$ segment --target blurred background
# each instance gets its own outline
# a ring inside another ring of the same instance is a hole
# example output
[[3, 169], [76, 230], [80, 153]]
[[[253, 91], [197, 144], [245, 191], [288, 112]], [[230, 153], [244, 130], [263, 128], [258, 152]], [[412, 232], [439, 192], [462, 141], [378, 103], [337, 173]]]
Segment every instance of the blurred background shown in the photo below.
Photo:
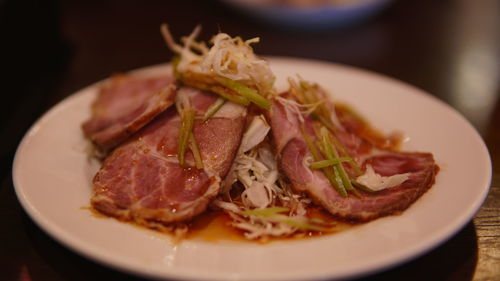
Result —
[[[500, 0], [400, 0], [376, 2], [369, 0], [337, 1], [336, 7], [316, 0], [324, 8], [320, 10], [303, 1], [279, 1], [269, 8], [264, 1], [196, 0], [171, 1], [153, 0], [0, 0], [0, 7], [2, 86], [2, 100], [0, 104], [0, 146], [2, 186], [0, 213], [4, 217], [13, 217], [10, 227], [20, 230], [0, 234], [0, 246], [0, 252], [13, 254], [12, 260], [5, 255], [0, 258], [1, 270], [10, 264], [17, 268], [20, 262], [31, 262], [30, 275], [33, 280], [86, 280], [71, 272], [85, 269], [84, 278], [91, 278], [98, 274], [120, 279], [131, 278], [93, 264], [69, 252], [51, 240], [32, 223], [21, 210], [14, 196], [10, 174], [10, 168], [16, 147], [24, 133], [39, 116], [60, 100], [85, 86], [105, 78], [112, 74], [150, 65], [168, 62], [173, 54], [165, 47], [159, 31], [160, 23], [168, 23], [175, 37], [188, 35], [197, 24], [204, 26], [201, 39], [208, 40], [217, 30], [246, 38], [260, 37], [262, 42], [253, 46], [257, 53], [266, 56], [288, 56], [315, 59], [355, 66], [390, 76], [425, 90], [457, 109], [475, 126], [487, 143], [494, 162], [494, 184], [499, 182], [500, 138]], [[481, 227], [471, 224], [443, 250], [431, 253], [436, 258], [447, 257], [450, 270], [433, 268], [442, 275], [425, 280], [491, 280], [499, 274], [498, 263], [500, 256], [497, 242], [477, 239], [476, 234]], [[408, 280], [415, 280], [402, 268], [374, 278], [387, 279], [403, 275]], [[485, 241], [493, 244], [493, 252], [483, 251], [477, 245]], [[425, 270], [426, 262], [419, 261], [411, 267], [416, 271]], [[38, 256], [52, 246], [57, 249], [47, 257]], [[451, 248], [460, 252], [449, 260], [446, 254]], [[498, 195], [491, 204], [498, 209]], [[494, 237], [498, 237], [498, 220], [493, 226], [497, 231]], [[294, 8], [297, 2], [301, 10]], [[66, 267], [57, 266], [58, 261]]]

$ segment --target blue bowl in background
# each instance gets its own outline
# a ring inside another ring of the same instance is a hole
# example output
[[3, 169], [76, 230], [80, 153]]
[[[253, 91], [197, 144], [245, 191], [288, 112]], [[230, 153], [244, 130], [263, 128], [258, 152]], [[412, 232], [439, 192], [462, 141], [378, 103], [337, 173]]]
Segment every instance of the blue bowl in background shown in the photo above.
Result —
[[364, 21], [376, 15], [388, 6], [393, 0], [362, 0], [340, 1], [324, 1], [319, 4], [301, 5], [295, 5], [291, 2], [271, 0], [267, 1], [259, 0], [220, 0], [231, 6], [261, 21], [276, 25], [294, 28], [305, 29], [328, 28], [343, 27]]

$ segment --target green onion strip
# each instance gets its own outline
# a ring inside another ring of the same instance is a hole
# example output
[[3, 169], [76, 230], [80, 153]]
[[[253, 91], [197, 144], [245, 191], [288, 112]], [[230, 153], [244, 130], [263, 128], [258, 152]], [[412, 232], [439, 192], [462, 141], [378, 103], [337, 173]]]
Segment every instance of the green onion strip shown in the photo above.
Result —
[[270, 110], [271, 103], [268, 99], [261, 95], [259, 93], [256, 89], [251, 88], [240, 82], [226, 78], [220, 77], [211, 77], [206, 75], [202, 75], [190, 72], [187, 72], [182, 75], [174, 68], [174, 74], [183, 84], [206, 91], [210, 91], [217, 94], [225, 99], [244, 106], [248, 106], [251, 102], [266, 110]]
[[[325, 227], [320, 226], [311, 224], [310, 223], [297, 220], [289, 216], [281, 214], [279, 213], [288, 212], [290, 208], [284, 207], [271, 207], [267, 208], [248, 210], [243, 211], [243, 215], [248, 216], [252, 216], [271, 219], [274, 219], [282, 223], [284, 223], [302, 230], [316, 231], [321, 232], [321, 231], [325, 232], [333, 230], [332, 229]], [[322, 223], [317, 220], [311, 220], [311, 222], [316, 223]]]
[[319, 161], [322, 160], [319, 153], [311, 140], [309, 136], [305, 130], [303, 123], [300, 129], [303, 135], [306, 143], [315, 161]]
[[197, 169], [203, 169], [204, 167], [202, 160], [201, 154], [200, 152], [195, 138], [193, 132], [191, 132], [189, 140], [190, 140], [190, 148], [193, 153], [195, 160], [195, 165]]
[[349, 161], [347, 161], [354, 170], [356, 174], [356, 175], [360, 176], [359, 175], [363, 174], [359, 166], [352, 156], [351, 155], [346, 149], [340, 141], [332, 134], [330, 135], [334, 145], [345, 157], [349, 159]]
[[[346, 157], [350, 158], [350, 161], [348, 161], [351, 166], [358, 175], [362, 174], [361, 170], [356, 162], [350, 154], [345, 148], [343, 144], [335, 137], [334, 133], [338, 131], [338, 130], [334, 125], [329, 116], [330, 112], [324, 105], [325, 104], [320, 104], [317, 109], [318, 112], [312, 112], [315, 116], [332, 134], [330, 135], [336, 148]], [[308, 91], [313, 97], [314, 100], [318, 101], [319, 99], [314, 91]], [[303, 85], [305, 83], [301, 84], [303, 88], [308, 89], [311, 87], [307, 87]]]
[[[330, 133], [325, 129], [323, 130], [322, 131], [323, 137], [326, 141], [325, 143], [328, 156], [329, 159], [334, 160], [339, 160], [339, 155], [336, 149], [332, 144], [332, 134]], [[356, 193], [356, 191], [353, 186], [350, 179], [343, 166], [340, 162], [335, 164], [334, 165], [334, 166], [340, 177], [341, 178], [344, 185], [347, 190]]]
[[252, 216], [267, 217], [271, 217], [276, 215], [279, 213], [288, 212], [290, 209], [286, 207], [271, 207], [267, 208], [257, 209], [243, 211], [244, 216], [249, 216], [254, 215]]
[[[343, 185], [342, 181], [335, 172], [335, 166], [329, 166], [321, 168], [323, 173], [330, 183], [337, 191], [342, 197], [347, 197], [347, 192]], [[301, 130], [305, 141], [315, 161], [318, 162], [323, 160], [320, 153], [314, 144], [305, 130], [305, 129], [302, 125]], [[319, 146], [320, 150], [322, 147], [324, 152], [324, 147]], [[325, 159], [328, 160], [333, 160], [331, 159]]]
[[[350, 158], [348, 163], [353, 169], [357, 175], [361, 175], [362, 172], [359, 166], [350, 154], [345, 148], [343, 144], [335, 137], [334, 133], [338, 131], [329, 117], [330, 113], [327, 107], [323, 104], [319, 104], [312, 114], [315, 118], [319, 121], [332, 133], [331, 137], [335, 146], [345, 157]], [[302, 92], [300, 93], [302, 101], [311, 104], [318, 103], [320, 100], [318, 96], [311, 85], [306, 82], [301, 82], [300, 84]]]
[[288, 218], [282, 220], [282, 222], [287, 224], [293, 227], [295, 227], [299, 229], [306, 230], [321, 232], [327, 232], [332, 230], [332, 229], [324, 227], [313, 225], [309, 223], [299, 221], [288, 217]]
[[243, 84], [239, 82], [229, 79], [217, 79], [222, 85], [232, 90], [248, 100], [249, 101], [264, 109], [269, 110], [271, 105], [270, 101], [258, 93], [258, 91]]
[[205, 114], [202, 120], [204, 122], [206, 121], [216, 114], [220, 108], [224, 105], [227, 100], [221, 97], [220, 97], [212, 104], [211, 104], [205, 113]]
[[347, 157], [340, 157], [336, 160], [329, 160], [331, 159], [326, 160], [322, 160], [314, 162], [310, 164], [310, 168], [315, 169], [319, 169], [324, 168], [330, 166], [332, 166], [336, 164], [345, 162], [349, 162], [351, 159]]
[[178, 65], [181, 59], [180, 56], [176, 55], [177, 56], [174, 56], [171, 63], [172, 63], [172, 68], [174, 77], [179, 80], [182, 81], [182, 76], [180, 72], [178, 70]]
[[201, 89], [211, 91], [221, 96], [226, 99], [235, 103], [240, 104], [244, 106], [249, 106], [250, 102], [246, 97], [236, 94], [230, 89], [227, 88], [219, 85], [214, 85], [210, 86], [206, 89]]
[[[179, 80], [185, 85], [205, 91], [210, 91], [228, 100], [245, 106], [249, 105], [250, 101], [246, 97], [242, 96], [230, 89], [222, 85], [213, 78], [207, 75], [199, 74], [191, 72], [184, 72], [183, 75], [177, 75]], [[174, 68], [174, 75], [176, 72], [176, 68]]]
[[200, 152], [193, 134], [193, 129], [196, 111], [192, 108], [179, 109], [181, 117], [181, 125], [179, 134], [178, 155], [178, 159], [179, 163], [182, 167], [186, 167], [185, 155], [188, 145], [192, 152], [195, 159], [195, 164], [196, 168], [201, 169], [203, 168], [203, 164]]

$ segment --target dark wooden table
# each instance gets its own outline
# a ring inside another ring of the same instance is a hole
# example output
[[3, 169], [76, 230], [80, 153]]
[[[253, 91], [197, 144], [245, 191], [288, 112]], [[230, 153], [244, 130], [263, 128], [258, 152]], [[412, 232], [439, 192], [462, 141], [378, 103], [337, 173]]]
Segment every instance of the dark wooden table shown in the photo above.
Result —
[[2, 37], [2, 67], [7, 73], [2, 82], [2, 100], [0, 104], [1, 179], [0, 200], [0, 280], [138, 280], [139, 278], [114, 271], [83, 258], [62, 246], [38, 228], [22, 209], [15, 196], [11, 176], [11, 166], [16, 146], [30, 125], [46, 110], [78, 89], [112, 74], [168, 61], [172, 54], [165, 48], [158, 31], [160, 23], [168, 22], [177, 36], [188, 34], [196, 24], [204, 24], [203, 40], [218, 30], [245, 38], [260, 36], [263, 41], [254, 48], [259, 54], [310, 58], [346, 64], [367, 69], [391, 76], [423, 89], [456, 108], [475, 126], [488, 146], [493, 162], [493, 175], [490, 193], [482, 208], [464, 228], [448, 241], [429, 253], [403, 265], [362, 280], [500, 280], [500, 2], [496, 0], [399, 0], [380, 15], [364, 23], [339, 29], [330, 29], [302, 31], [276, 27], [255, 20], [214, 1], [169, 1], [97, 0], [74, 1], [8, 0], [0, 2]]

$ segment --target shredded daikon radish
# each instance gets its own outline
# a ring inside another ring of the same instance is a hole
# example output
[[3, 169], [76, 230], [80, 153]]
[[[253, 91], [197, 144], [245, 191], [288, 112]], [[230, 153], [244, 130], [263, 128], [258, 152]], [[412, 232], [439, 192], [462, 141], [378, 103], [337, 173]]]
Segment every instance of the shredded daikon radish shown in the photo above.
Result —
[[[242, 142], [225, 183], [230, 188], [234, 186], [235, 182], [239, 182], [244, 189], [241, 193], [241, 199], [239, 204], [232, 202], [217, 200], [213, 203], [229, 214], [233, 221], [231, 225], [245, 231], [245, 236], [249, 239], [253, 239], [293, 234], [300, 229], [297, 225], [307, 225], [306, 210], [306, 205], [310, 203], [310, 200], [293, 193], [289, 186], [279, 181], [279, 174], [277, 161], [270, 144], [265, 141], [270, 127], [263, 116], [254, 116], [242, 138]], [[247, 212], [256, 209], [263, 210], [277, 206], [282, 206], [288, 211], [287, 215], [278, 214], [267, 217], [262, 217], [251, 215], [243, 215]]]
[[181, 57], [176, 68], [180, 73], [185, 72], [189, 72], [211, 76], [218, 76], [241, 82], [248, 86], [255, 86], [260, 92], [267, 93], [272, 89], [275, 77], [266, 61], [256, 56], [250, 44], [259, 42], [260, 38], [255, 38], [245, 41], [238, 37], [233, 38], [225, 33], [219, 33], [211, 39], [212, 47], [206, 48], [204, 44], [195, 41], [201, 29], [198, 25], [190, 35], [183, 41], [183, 45], [176, 44], [173, 39], [167, 25], [163, 24], [161, 28], [162, 33], [169, 48]]
[[371, 165], [367, 165], [365, 174], [359, 176], [356, 180], [357, 182], [374, 191], [378, 191], [399, 185], [406, 181], [409, 177], [411, 173], [397, 174], [390, 176], [382, 176], [376, 173]]

